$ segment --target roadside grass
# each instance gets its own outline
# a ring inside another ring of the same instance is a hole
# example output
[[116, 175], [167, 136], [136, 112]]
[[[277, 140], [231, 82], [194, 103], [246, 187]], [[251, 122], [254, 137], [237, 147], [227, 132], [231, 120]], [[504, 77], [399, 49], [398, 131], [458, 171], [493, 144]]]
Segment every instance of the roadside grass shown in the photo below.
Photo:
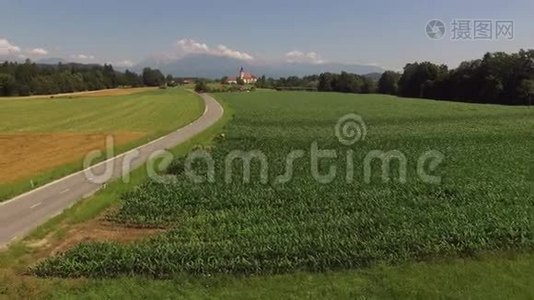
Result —
[[155, 280], [139, 277], [108, 279], [41, 279], [17, 277], [15, 281], [10, 277], [0, 277], [0, 297], [14, 298], [70, 299], [74, 298], [91, 299], [167, 299], [171, 298], [192, 299], [532, 299], [534, 295], [534, 254], [507, 255], [493, 253], [474, 258], [441, 260], [415, 263], [393, 266], [381, 265], [360, 270], [317, 273], [300, 272], [270, 276], [234, 276], [224, 275], [202, 276], [178, 275], [168, 280]]
[[458, 259], [416, 263], [397, 266], [378, 266], [362, 270], [319, 273], [298, 273], [269, 276], [252, 276], [248, 277], [216, 275], [212, 277], [177, 276], [171, 280], [151, 280], [144, 278], [125, 278], [101, 280], [80, 280], [79, 285], [66, 288], [53, 289], [49, 297], [55, 299], [68, 299], [74, 297], [82, 297], [86, 299], [119, 298], [144, 299], [178, 298], [191, 299], [532, 299], [534, 295], [534, 255], [528, 254], [506, 257], [493, 254], [473, 259]]
[[[142, 137], [115, 146], [115, 154], [119, 154], [156, 138], [185, 125], [196, 119], [203, 113], [204, 107], [200, 97], [181, 88], [163, 90], [151, 90], [130, 95], [116, 96], [106, 96], [47, 99], [15, 100], [8, 99], [0, 101], [0, 136], [7, 141], [12, 135], [30, 137], [25, 143], [32, 143], [31, 135], [43, 133], [51, 135], [51, 139], [37, 142], [52, 145], [61, 144], [61, 133], [68, 133], [74, 135], [102, 134], [103, 140], [106, 134], [114, 135], [121, 132], [131, 132], [142, 133]], [[38, 171], [30, 177], [21, 178], [6, 182], [0, 182], [0, 201], [7, 199], [82, 169], [82, 156], [72, 161], [64, 161], [65, 153], [50, 153], [43, 149], [39, 151], [25, 144], [11, 152], [24, 159], [5, 157], [1, 160], [10, 163], [10, 167], [33, 168]], [[50, 160], [54, 159], [58, 162], [42, 170], [38, 165], [40, 160]], [[70, 148], [58, 146], [58, 148], [68, 152]], [[106, 159], [102, 157], [94, 163]], [[23, 153], [25, 149], [33, 152]], [[95, 149], [88, 147], [87, 152]]]
[[239, 84], [223, 84], [219, 82], [211, 82], [206, 85], [211, 89], [214, 90], [222, 91], [226, 91], [231, 88], [235, 88], [239, 89], [240, 88], [247, 89], [247, 90], [252, 88], [256, 86], [252, 84], [237, 85]]

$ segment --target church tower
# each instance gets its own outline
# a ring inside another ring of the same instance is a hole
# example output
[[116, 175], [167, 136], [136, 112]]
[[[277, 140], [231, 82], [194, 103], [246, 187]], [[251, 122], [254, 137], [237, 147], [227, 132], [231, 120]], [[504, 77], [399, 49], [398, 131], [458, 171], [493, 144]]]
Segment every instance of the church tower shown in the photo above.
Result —
[[245, 73], [243, 67], [241, 67], [240, 70], [239, 77], [240, 79], [244, 79]]

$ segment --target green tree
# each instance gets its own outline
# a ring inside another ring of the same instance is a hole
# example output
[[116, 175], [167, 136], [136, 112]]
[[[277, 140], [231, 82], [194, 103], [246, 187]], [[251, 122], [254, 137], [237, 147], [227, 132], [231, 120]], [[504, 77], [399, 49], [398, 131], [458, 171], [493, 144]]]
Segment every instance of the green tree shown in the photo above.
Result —
[[418, 62], [405, 65], [404, 71], [399, 80], [398, 85], [398, 92], [400, 96], [407, 97], [426, 97], [430, 94], [434, 94], [437, 92], [430, 87], [435, 87], [431, 82], [439, 79], [441, 80], [447, 76], [448, 70], [447, 66], [443, 65], [437, 65], [429, 62], [417, 63]]
[[337, 75], [335, 75], [331, 73], [323, 73], [319, 75], [318, 90], [327, 92], [332, 91], [334, 90], [333, 86], [333, 82], [336, 76]]
[[195, 91], [198, 93], [202, 93], [209, 92], [209, 88], [207, 84], [204, 80], [198, 80], [195, 85]]
[[156, 69], [152, 69], [147, 67], [143, 69], [143, 71], [142, 76], [144, 85], [149, 86], [159, 86], [165, 83], [165, 79], [164, 75], [160, 71]]
[[362, 92], [362, 88], [364, 84], [364, 81], [362, 77], [358, 75], [352, 74], [346, 72], [342, 72], [334, 81], [333, 87], [335, 91], [347, 93], [358, 93]]
[[526, 104], [530, 107], [532, 104], [532, 99], [534, 96], [534, 79], [523, 79], [518, 89], [518, 94], [519, 94], [521, 98], [526, 100], [525, 103]]
[[362, 77], [363, 83], [363, 84], [361, 88], [361, 93], [367, 94], [370, 93], [376, 93], [377, 91], [377, 85], [376, 81], [370, 78], [364, 76]]
[[17, 95], [16, 82], [16, 81], [13, 75], [0, 73], [0, 95], [3, 96], [8, 96]]
[[400, 77], [400, 74], [396, 72], [392, 71], [385, 71], [381, 76], [379, 80], [378, 81], [377, 88], [377, 92], [383, 94], [397, 95], [398, 84], [398, 81]]
[[255, 84], [256, 87], [259, 88], [267, 88], [267, 80], [265, 75], [263, 75], [259, 78], [258, 78]]
[[[38, 65], [27, 59], [24, 63], [10, 62], [5, 62], [0, 64], [0, 74], [4, 74], [2, 77], [2, 86], [0, 94], [9, 96], [14, 95], [49, 94], [64, 92], [71, 92], [89, 90], [96, 90], [106, 88], [112, 88], [120, 86], [142, 86], [143, 82], [142, 77], [133, 72], [127, 71], [123, 73], [114, 70], [112, 66], [107, 64], [103, 65], [87, 65], [74, 63], [51, 65], [42, 64]], [[157, 74], [158, 70], [151, 72]]]
[[138, 87], [143, 85], [143, 79], [137, 74], [128, 70], [126, 70], [124, 74], [124, 82], [126, 86]]
[[165, 81], [167, 86], [173, 87], [177, 85], [175, 80], [173, 76], [170, 74], [169, 73], [166, 77]]

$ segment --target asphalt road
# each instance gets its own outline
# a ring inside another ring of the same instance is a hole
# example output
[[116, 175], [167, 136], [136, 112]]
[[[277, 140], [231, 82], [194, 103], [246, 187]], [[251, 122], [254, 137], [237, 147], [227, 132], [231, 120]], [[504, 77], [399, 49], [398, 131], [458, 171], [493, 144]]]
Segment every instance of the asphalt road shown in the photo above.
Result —
[[[180, 144], [208, 128], [221, 118], [224, 112], [222, 106], [209, 95], [202, 94], [206, 109], [202, 116], [188, 125], [163, 137], [97, 164], [89, 168], [70, 175], [4, 202], [0, 203], [0, 248], [4, 248], [13, 241], [23, 237], [37, 227], [70, 207], [78, 201], [91, 196], [111, 180], [119, 178], [124, 174], [142, 165], [157, 150], [169, 149]], [[106, 168], [111, 169], [109, 180], [101, 183], [95, 183], [88, 171], [97, 177], [105, 172]], [[136, 158], [130, 160], [131, 156]]]

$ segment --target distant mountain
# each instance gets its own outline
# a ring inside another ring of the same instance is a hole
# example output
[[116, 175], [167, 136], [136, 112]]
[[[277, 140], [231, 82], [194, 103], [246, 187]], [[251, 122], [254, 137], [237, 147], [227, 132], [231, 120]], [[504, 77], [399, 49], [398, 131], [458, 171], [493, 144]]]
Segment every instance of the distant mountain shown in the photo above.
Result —
[[[36, 65], [49, 66], [55, 66], [60, 63], [65, 64], [63, 65], [89, 66], [93, 66], [102, 65], [104, 64], [95, 63], [91, 63], [77, 62], [70, 60], [65, 59], [56, 57], [52, 57], [48, 58], [43, 58], [35, 60], [31, 60], [31, 62], [38, 64]], [[11, 56], [10, 57], [6, 56], [1, 56], [0, 58], [0, 62], [6, 61], [11, 62], [15, 62], [22, 63], [26, 61], [26, 58], [23, 58]]]
[[192, 77], [215, 78], [220, 78], [224, 76], [230, 76], [236, 74], [241, 66], [252, 72], [257, 71], [250, 66], [250, 65], [243, 61], [227, 57], [216, 56], [203, 54], [198, 54], [194, 55], [189, 55], [183, 58], [175, 60], [167, 60], [149, 59], [137, 65], [134, 69], [135, 71], [140, 72], [145, 67], [158, 68], [165, 74], [171, 74], [177, 77]]
[[312, 64], [298, 63], [286, 63], [264, 67], [261, 73], [260, 71], [258, 74], [264, 74], [269, 77], [277, 78], [277, 77], [300, 76], [319, 74], [324, 72], [339, 73], [343, 71], [360, 75], [372, 73], [383, 72], [383, 69], [379, 67], [366, 65], [347, 64], [335, 63]]
[[[373, 79], [377, 80], [385, 70], [376, 66], [367, 65], [332, 63], [313, 64], [311, 63], [274, 63], [270, 64], [262, 63], [250, 62], [228, 57], [205, 54], [191, 54], [179, 59], [163, 58], [149, 58], [135, 66], [127, 69], [140, 73], [144, 67], [157, 68], [161, 70], [163, 74], [171, 74], [177, 77], [197, 77], [214, 79], [226, 76], [236, 76], [241, 67], [257, 76], [265, 76], [274, 78], [294, 76], [302, 76], [319, 74], [325, 72], [339, 73], [342, 71], [363, 75]], [[54, 66], [59, 63], [68, 64], [85, 65], [80, 63], [74, 63], [62, 58], [53, 57], [51, 58], [44, 58], [34, 61], [40, 65], [47, 65]], [[24, 60], [16, 57], [10, 57], [2, 56], [0, 60], [24, 62]], [[124, 71], [126, 67], [115, 67], [115, 70]], [[97, 64], [86, 64], [89, 66]]]
[[381, 72], [376, 72], [365, 74], [363, 75], [366, 77], [374, 81], [379, 81], [379, 80], [381, 77], [383, 73], [383, 71]]
[[232, 58], [205, 54], [191, 54], [179, 59], [166, 59], [162, 60], [154, 59], [149, 59], [137, 65], [133, 70], [140, 72], [145, 67], [159, 68], [165, 74], [171, 74], [178, 77], [189, 77], [220, 78], [224, 76], [229, 76], [236, 75], [241, 66], [250, 72], [258, 76], [263, 75], [276, 78], [280, 77], [312, 75], [327, 72], [333, 72], [338, 73], [342, 71], [359, 74], [380, 73], [384, 71], [381, 67], [363, 65], [357, 65], [334, 63], [313, 64], [299, 63], [287, 63], [265, 64], [253, 63]]
[[3, 55], [1, 56], [0, 57], [0, 63], [7, 62], [22, 62], [25, 60], [21, 58], [14, 55]]
[[53, 65], [57, 64], [61, 62], [63, 64], [69, 62], [64, 59], [60, 58], [44, 58], [36, 61], [36, 63], [41, 64], [53, 64]]

